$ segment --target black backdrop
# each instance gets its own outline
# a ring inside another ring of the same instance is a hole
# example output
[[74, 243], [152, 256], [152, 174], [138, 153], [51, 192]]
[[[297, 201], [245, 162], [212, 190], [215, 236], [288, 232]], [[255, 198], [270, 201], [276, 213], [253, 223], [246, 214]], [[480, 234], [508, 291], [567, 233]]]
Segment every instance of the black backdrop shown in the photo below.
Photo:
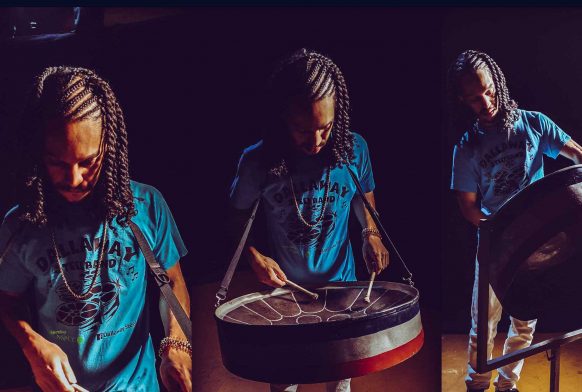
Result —
[[[472, 47], [490, 53], [504, 70], [513, 96], [523, 108], [545, 112], [578, 141], [582, 140], [582, 112], [578, 110], [582, 82], [581, 9], [545, 9], [315, 8], [207, 8], [182, 9], [174, 17], [89, 31], [61, 40], [1, 43], [0, 71], [0, 210], [3, 214], [15, 201], [10, 173], [14, 150], [11, 146], [15, 124], [32, 76], [48, 65], [67, 64], [91, 67], [110, 81], [125, 111], [129, 130], [131, 170], [133, 179], [155, 185], [166, 197], [190, 252], [182, 263], [191, 284], [218, 281], [232, 250], [225, 237], [225, 215], [228, 190], [241, 150], [259, 139], [262, 121], [260, 90], [277, 58], [302, 46], [322, 51], [332, 57], [344, 72], [351, 95], [353, 129], [361, 133], [369, 143], [376, 182], [377, 205], [385, 225], [415, 275], [424, 308], [441, 314], [443, 332], [467, 333], [474, 257], [474, 230], [461, 217], [448, 185], [452, 147], [459, 137], [449, 132], [443, 123], [444, 78], [447, 67], [459, 52]], [[1, 357], [0, 386], [22, 383], [21, 358], [9, 355]], [[11, 353], [20, 354], [1, 329], [0, 342]], [[400, 270], [395, 259], [384, 279], [399, 279]], [[546, 161], [548, 172], [568, 164], [566, 160]], [[546, 322], [538, 330], [559, 330], [559, 322]]]
[[[369, 144], [376, 183], [377, 206], [387, 228], [415, 276], [423, 307], [435, 315], [440, 307], [440, 164], [441, 144], [439, 90], [439, 11], [431, 9], [356, 9], [344, 8], [204, 9], [183, 9], [174, 17], [86, 32], [73, 37], [54, 41], [4, 43], [1, 48], [4, 60], [0, 64], [0, 136], [2, 143], [0, 183], [6, 184], [0, 194], [0, 210], [5, 211], [16, 201], [10, 176], [14, 127], [32, 76], [48, 65], [67, 64], [91, 67], [111, 83], [126, 113], [130, 146], [130, 168], [133, 179], [156, 186], [165, 195], [190, 253], [182, 262], [188, 280], [194, 284], [216, 281], [224, 270], [231, 251], [225, 244], [225, 216], [228, 189], [242, 149], [258, 140], [262, 121], [260, 91], [277, 58], [300, 47], [308, 47], [329, 54], [344, 72], [350, 92], [352, 107], [352, 128], [363, 135]], [[0, 386], [22, 383], [19, 361], [8, 355], [1, 366]], [[393, 257], [392, 266], [383, 279], [399, 280], [401, 271]], [[427, 344], [439, 345], [439, 330], [432, 330]], [[355, 248], [359, 248], [358, 229], [352, 224]], [[11, 344], [9, 338], [0, 334], [1, 343]], [[160, 324], [155, 322], [155, 336], [160, 334]], [[9, 351], [19, 355], [13, 344]]]
[[[444, 76], [449, 65], [461, 51], [468, 49], [481, 50], [491, 55], [505, 73], [511, 95], [523, 109], [544, 112], [579, 143], [582, 138], [582, 118], [580, 90], [582, 86], [582, 26], [580, 22], [582, 10], [577, 9], [529, 8], [466, 8], [446, 10], [443, 16], [441, 76]], [[453, 195], [448, 190], [453, 146], [461, 136], [450, 133], [444, 126], [445, 143], [443, 155], [443, 223], [444, 230], [443, 243], [444, 248], [442, 297], [443, 309], [443, 332], [467, 333], [470, 326], [470, 303], [473, 280], [476, 241], [475, 230], [462, 218]], [[539, 320], [537, 331], [553, 332], [562, 330], [565, 321], [582, 326], [582, 314], [567, 314], [563, 320]], [[545, 157], [546, 174], [572, 163], [560, 156], [556, 161]], [[500, 328], [506, 331], [508, 317], [504, 316]]]

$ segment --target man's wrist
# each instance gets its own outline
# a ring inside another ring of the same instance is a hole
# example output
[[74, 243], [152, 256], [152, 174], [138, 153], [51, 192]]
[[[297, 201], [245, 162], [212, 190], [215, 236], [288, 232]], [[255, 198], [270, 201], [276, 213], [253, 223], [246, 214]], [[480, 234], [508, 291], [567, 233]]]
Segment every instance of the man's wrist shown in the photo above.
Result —
[[161, 359], [166, 355], [167, 355], [168, 351], [172, 349], [185, 352], [192, 358], [192, 345], [188, 340], [169, 336], [162, 339], [159, 349], [158, 354]]
[[370, 238], [372, 236], [382, 239], [381, 233], [380, 232], [377, 228], [373, 227], [366, 227], [361, 231], [362, 240], [366, 240]]

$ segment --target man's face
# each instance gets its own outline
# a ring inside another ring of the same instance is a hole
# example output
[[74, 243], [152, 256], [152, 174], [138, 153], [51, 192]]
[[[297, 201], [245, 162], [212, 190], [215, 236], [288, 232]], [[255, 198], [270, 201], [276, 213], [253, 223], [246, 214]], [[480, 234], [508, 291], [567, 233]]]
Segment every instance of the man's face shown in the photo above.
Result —
[[103, 161], [102, 124], [100, 120], [85, 120], [77, 122], [66, 122], [55, 120], [48, 122], [45, 132], [45, 136], [43, 160], [49, 177], [54, 187], [63, 198], [69, 202], [79, 202], [89, 195], [97, 182]]
[[292, 101], [284, 118], [291, 136], [292, 142], [296, 149], [307, 155], [316, 155], [321, 151], [329, 140], [333, 124], [335, 112], [335, 100], [334, 96], [328, 96], [315, 102], [307, 102], [303, 99], [297, 99]]
[[485, 122], [489, 122], [493, 121], [498, 112], [498, 108], [494, 83], [488, 70], [486, 69], [480, 69], [475, 72], [469, 72], [462, 75], [460, 79], [460, 100], [470, 108], [480, 121]]

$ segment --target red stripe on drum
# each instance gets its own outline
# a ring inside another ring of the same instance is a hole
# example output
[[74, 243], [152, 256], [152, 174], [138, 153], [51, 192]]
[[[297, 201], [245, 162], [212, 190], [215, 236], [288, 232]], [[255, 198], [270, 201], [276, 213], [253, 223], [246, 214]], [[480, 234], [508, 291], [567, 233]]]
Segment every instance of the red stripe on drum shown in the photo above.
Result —
[[386, 369], [401, 363], [410, 358], [418, 352], [423, 345], [424, 339], [424, 332], [421, 328], [420, 334], [407, 343], [394, 349], [378, 355], [371, 357], [353, 361], [336, 364], [331, 368], [327, 369], [327, 373], [324, 377], [329, 380], [338, 380], [348, 378], [361, 376]]

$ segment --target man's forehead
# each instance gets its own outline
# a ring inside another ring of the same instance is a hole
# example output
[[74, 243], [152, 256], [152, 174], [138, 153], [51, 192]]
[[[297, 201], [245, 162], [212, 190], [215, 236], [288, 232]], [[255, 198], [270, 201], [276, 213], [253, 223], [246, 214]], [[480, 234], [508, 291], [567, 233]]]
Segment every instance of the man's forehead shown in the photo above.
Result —
[[102, 128], [100, 120], [83, 120], [85, 121], [67, 122], [57, 121], [47, 124], [45, 135], [45, 152], [50, 155], [57, 156], [64, 154], [82, 158], [83, 156], [93, 154], [100, 149], [102, 138]]
[[460, 79], [460, 90], [463, 95], [468, 95], [481, 92], [490, 87], [494, 84], [490, 72], [486, 69], [482, 68], [475, 71], [467, 72], [462, 75]]
[[295, 119], [300, 120], [311, 120], [316, 119], [327, 122], [333, 119], [335, 106], [334, 96], [328, 96], [314, 102], [305, 100], [297, 99], [290, 102], [288, 114]]

